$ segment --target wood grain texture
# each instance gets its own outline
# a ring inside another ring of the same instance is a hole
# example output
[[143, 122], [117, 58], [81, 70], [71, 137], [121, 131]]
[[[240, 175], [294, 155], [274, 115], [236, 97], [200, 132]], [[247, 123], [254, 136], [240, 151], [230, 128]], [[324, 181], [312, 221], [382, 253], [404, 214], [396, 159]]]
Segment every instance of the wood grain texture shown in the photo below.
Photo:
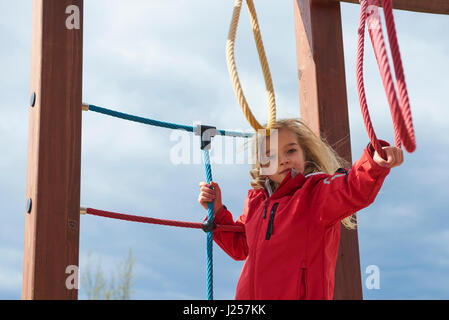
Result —
[[[77, 289], [68, 290], [66, 286], [66, 268], [70, 265], [78, 266], [81, 152], [82, 50], [83, 29], [82, 24], [83, 0], [32, 0], [32, 32], [31, 77], [30, 91], [36, 93], [36, 102], [34, 107], [30, 107], [28, 145], [28, 158], [26, 198], [32, 198], [32, 208], [30, 213], [25, 213], [25, 233], [23, 271], [22, 299], [77, 299]], [[75, 4], [80, 9], [81, 21], [80, 29], [66, 29], [66, 7]]]
[[[393, 0], [393, 8], [395, 9], [426, 13], [443, 14], [449, 14], [449, 0]], [[352, 3], [359, 4], [359, 0], [335, 0], [333, 1]], [[381, 1], [379, 1], [379, 5], [381, 5]], [[318, 0], [316, 1], [322, 1]]]
[[[301, 118], [307, 122], [314, 132], [324, 138], [338, 153], [338, 154], [352, 164], [346, 87], [340, 4], [332, 0], [311, 1], [307, 0], [294, 0], [294, 13], [297, 50], [297, 59]], [[335, 275], [335, 282], [334, 299], [362, 299], [361, 278], [357, 230], [348, 230], [342, 227], [339, 251]]]

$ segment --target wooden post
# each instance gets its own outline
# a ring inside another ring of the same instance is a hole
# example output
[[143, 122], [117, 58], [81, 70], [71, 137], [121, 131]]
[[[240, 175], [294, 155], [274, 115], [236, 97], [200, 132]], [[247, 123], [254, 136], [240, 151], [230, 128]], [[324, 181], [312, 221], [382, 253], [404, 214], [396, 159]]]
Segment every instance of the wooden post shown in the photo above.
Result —
[[[311, 127], [315, 133], [325, 138], [330, 145], [344, 158], [352, 164], [346, 88], [340, 4], [332, 0], [294, 0], [295, 27], [297, 46], [298, 73], [300, 93], [300, 115]], [[334, 299], [362, 299], [361, 277], [357, 230], [348, 230], [342, 227], [339, 251], [335, 275]]]
[[33, 0], [32, 9], [31, 95], [32, 97], [29, 120], [28, 159], [26, 197], [25, 230], [22, 299], [77, 299], [78, 293], [77, 289], [72, 289], [78, 273], [80, 191], [82, 74], [83, 8], [83, 0]]

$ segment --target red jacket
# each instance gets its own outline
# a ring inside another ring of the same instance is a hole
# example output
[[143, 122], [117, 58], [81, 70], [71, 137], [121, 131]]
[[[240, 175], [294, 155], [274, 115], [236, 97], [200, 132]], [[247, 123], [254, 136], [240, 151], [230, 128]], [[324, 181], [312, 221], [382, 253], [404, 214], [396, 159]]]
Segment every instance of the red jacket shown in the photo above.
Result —
[[318, 173], [306, 176], [299, 174], [292, 178], [290, 172], [270, 197], [265, 189], [252, 189], [248, 191], [243, 213], [235, 223], [230, 212], [224, 206], [216, 215], [215, 220], [216, 224], [244, 225], [245, 233], [214, 232], [214, 241], [235, 260], [245, 260], [237, 286], [236, 299], [333, 299], [335, 270], [340, 237], [340, 220], [372, 204], [390, 170], [376, 164], [372, 158], [373, 150], [369, 144], [360, 159], [354, 163], [352, 169], [346, 172], [338, 172], [333, 175]]

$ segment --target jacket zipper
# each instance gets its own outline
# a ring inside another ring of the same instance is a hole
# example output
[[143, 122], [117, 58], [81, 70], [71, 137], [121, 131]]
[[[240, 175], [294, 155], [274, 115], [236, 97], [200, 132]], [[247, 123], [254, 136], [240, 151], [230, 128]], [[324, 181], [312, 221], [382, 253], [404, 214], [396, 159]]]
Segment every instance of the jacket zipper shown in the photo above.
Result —
[[265, 201], [265, 202], [263, 214], [263, 219], [267, 218], [266, 217], [268, 202], [268, 200]]
[[274, 203], [271, 209], [271, 211], [266, 235], [265, 240], [270, 240], [271, 236], [273, 232], [273, 226], [275, 213], [279, 204], [280, 203]]

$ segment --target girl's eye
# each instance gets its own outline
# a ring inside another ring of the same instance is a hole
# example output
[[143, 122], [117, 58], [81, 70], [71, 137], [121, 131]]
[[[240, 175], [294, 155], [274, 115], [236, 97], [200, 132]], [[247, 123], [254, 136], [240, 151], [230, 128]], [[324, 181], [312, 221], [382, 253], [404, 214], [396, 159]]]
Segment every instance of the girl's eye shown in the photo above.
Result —
[[289, 153], [293, 153], [297, 150], [295, 149], [291, 149], [287, 152]]

